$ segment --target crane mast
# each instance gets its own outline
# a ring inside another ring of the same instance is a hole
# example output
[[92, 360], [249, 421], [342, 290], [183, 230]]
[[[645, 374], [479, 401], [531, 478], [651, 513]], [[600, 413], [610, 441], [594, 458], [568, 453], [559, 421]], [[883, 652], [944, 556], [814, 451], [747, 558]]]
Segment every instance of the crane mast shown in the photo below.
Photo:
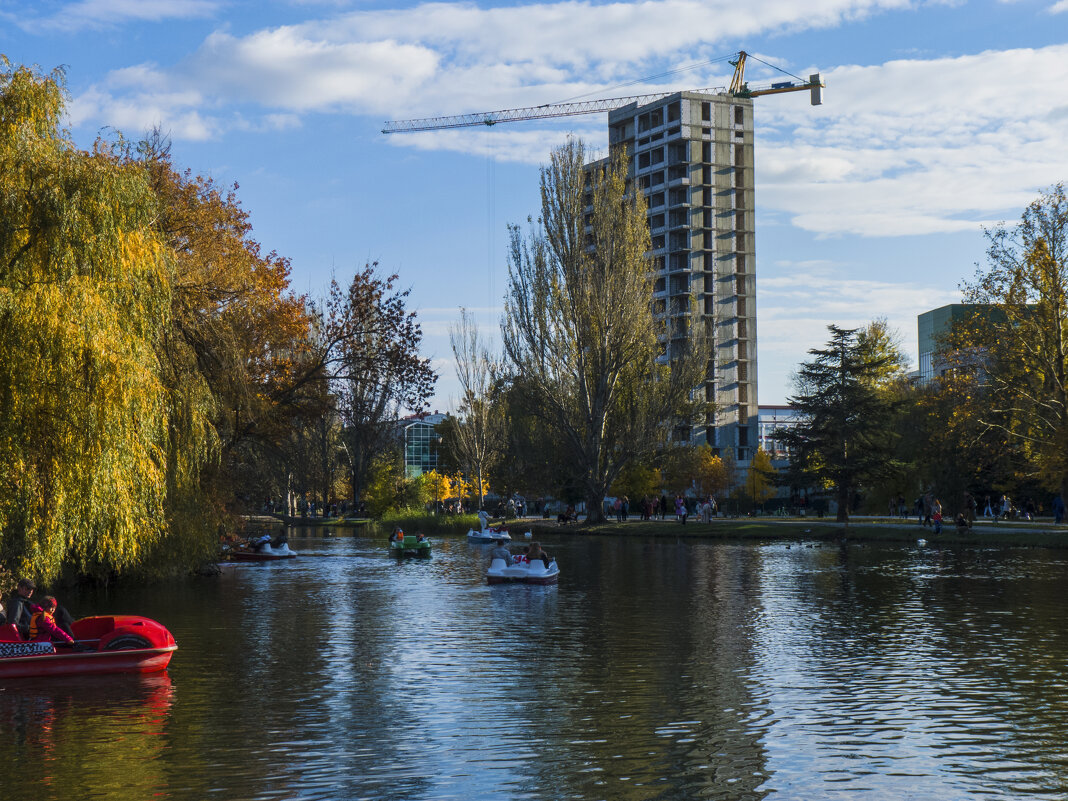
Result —
[[[383, 134], [404, 133], [493, 125], [499, 123], [574, 116], [615, 110], [633, 103], [640, 106], [676, 94], [679, 90], [631, 96], [564, 103], [557, 103], [511, 109], [404, 120], [387, 121], [382, 129]], [[818, 73], [811, 74], [807, 82], [800, 79], [751, 88], [743, 79], [748, 52], [740, 51], [736, 60], [730, 62], [735, 70], [729, 89], [720, 88], [692, 90], [704, 94], [728, 94], [733, 96], [749, 98], [767, 95], [809, 90], [812, 105], [821, 105], [823, 84]]]

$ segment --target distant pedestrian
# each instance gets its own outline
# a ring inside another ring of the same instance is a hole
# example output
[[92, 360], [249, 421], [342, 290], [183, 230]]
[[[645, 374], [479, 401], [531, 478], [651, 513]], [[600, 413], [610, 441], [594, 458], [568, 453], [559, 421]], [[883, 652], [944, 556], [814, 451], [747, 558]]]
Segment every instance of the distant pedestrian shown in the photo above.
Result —
[[686, 523], [687, 513], [686, 504], [681, 496], [676, 496], [675, 503], [675, 513], [679, 522], [684, 525]]
[[1055, 526], [1061, 524], [1065, 515], [1065, 504], [1062, 496], [1059, 494], [1053, 499], [1052, 508]]
[[962, 512], [967, 523], [967, 527], [971, 528], [974, 524], [976, 518], [977, 504], [975, 497], [971, 493], [966, 491], [963, 496]]
[[932, 524], [933, 505], [935, 500], [932, 492], [926, 492], [923, 497], [923, 514], [922, 525], [925, 527]]

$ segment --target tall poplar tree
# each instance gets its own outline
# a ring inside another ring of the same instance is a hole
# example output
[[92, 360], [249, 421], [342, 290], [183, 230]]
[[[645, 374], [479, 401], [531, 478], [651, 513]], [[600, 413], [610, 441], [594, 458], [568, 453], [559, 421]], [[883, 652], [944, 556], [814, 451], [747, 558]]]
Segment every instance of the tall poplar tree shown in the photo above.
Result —
[[550, 164], [541, 171], [541, 216], [527, 237], [512, 225], [508, 290], [502, 328], [506, 356], [531, 392], [532, 409], [549, 425], [549, 434], [568, 455], [583, 477], [589, 522], [603, 520], [602, 500], [627, 461], [649, 452], [668, 437], [673, 422], [692, 413], [691, 391], [703, 380], [708, 358], [703, 329], [691, 330], [687, 346], [668, 352], [663, 318], [654, 317], [651, 304], [655, 272], [643, 194], [629, 185], [626, 154], [620, 150], [608, 160], [586, 166], [586, 152], [581, 142], [572, 140], [552, 152]]

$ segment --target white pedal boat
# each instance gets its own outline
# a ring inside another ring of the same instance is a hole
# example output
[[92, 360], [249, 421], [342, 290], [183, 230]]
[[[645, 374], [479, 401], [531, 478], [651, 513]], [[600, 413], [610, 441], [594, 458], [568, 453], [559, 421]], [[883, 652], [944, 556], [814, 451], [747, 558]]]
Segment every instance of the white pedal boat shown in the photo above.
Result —
[[508, 530], [503, 528], [499, 529], [488, 528], [480, 531], [468, 530], [468, 542], [480, 544], [490, 544], [494, 543], [499, 539], [507, 542], [511, 540]]
[[529, 562], [521, 562], [508, 566], [502, 558], [493, 558], [487, 572], [487, 584], [518, 583], [541, 585], [557, 584], [560, 570], [554, 558], [546, 568], [543, 560], [539, 558]]

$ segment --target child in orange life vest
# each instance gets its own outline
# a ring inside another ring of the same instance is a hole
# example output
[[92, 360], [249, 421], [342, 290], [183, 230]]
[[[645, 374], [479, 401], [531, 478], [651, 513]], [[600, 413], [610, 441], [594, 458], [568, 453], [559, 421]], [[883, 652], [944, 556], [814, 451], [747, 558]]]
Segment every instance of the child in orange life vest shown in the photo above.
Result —
[[74, 645], [74, 640], [55, 623], [54, 615], [58, 604], [54, 597], [47, 596], [42, 599], [41, 605], [33, 615], [30, 626], [30, 639], [36, 641], [50, 642], [69, 645]]

